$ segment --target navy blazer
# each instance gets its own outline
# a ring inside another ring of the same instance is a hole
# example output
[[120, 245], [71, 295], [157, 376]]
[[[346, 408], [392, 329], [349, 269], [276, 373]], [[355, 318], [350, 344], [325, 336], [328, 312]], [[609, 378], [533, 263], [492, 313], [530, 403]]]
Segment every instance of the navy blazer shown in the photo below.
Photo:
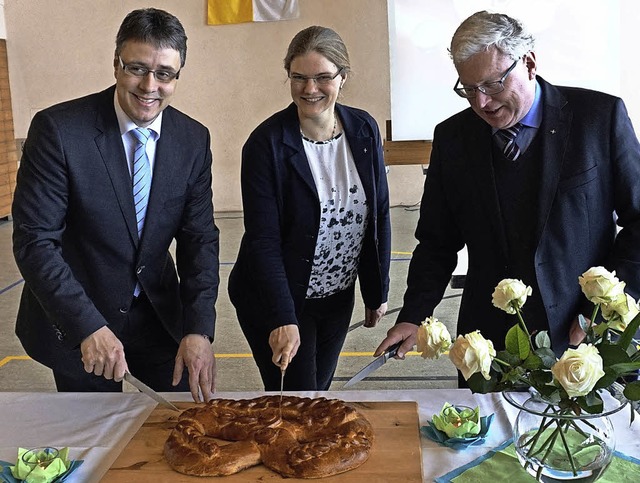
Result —
[[[204, 126], [171, 107], [163, 111], [162, 132], [157, 144], [153, 180], [142, 240], [138, 239], [131, 180], [114, 106], [114, 86], [107, 90], [45, 109], [35, 115], [30, 127], [18, 173], [13, 208], [14, 231], [13, 238], [15, 259], [25, 281], [17, 317], [16, 332], [29, 356], [50, 367], [63, 358], [85, 338], [104, 325], [121, 325], [132, 302], [135, 283], [139, 281], [167, 331], [179, 342], [185, 334], [195, 333], [213, 336], [218, 285], [218, 231], [213, 222], [211, 157], [209, 132]], [[175, 238], [179, 281], [169, 248]]]
[[[258, 126], [249, 137], [242, 150], [242, 194], [245, 230], [236, 263], [229, 278], [229, 294], [235, 306], [251, 306], [263, 315], [265, 324], [272, 330], [280, 326], [298, 323], [297, 318], [303, 307], [309, 282], [320, 223], [320, 202], [301, 139], [297, 107], [293, 103], [285, 109], [275, 114]], [[337, 104], [336, 111], [342, 123], [369, 205], [369, 218], [358, 270], [361, 291], [366, 307], [376, 309], [387, 300], [389, 283], [390, 231], [388, 190], [379, 131], [375, 120], [365, 111]]]
[[[535, 234], [535, 273], [549, 323], [553, 349], [560, 355], [568, 345], [568, 331], [571, 322], [588, 303], [579, 288], [578, 277], [590, 267], [601, 265], [616, 271], [618, 277], [627, 283], [627, 292], [637, 299], [640, 295], [640, 147], [622, 100], [606, 94], [583, 89], [553, 86], [538, 77], [543, 96], [543, 119], [537, 135], [541, 148], [541, 175]], [[505, 232], [500, 211], [493, 167], [491, 127], [469, 108], [451, 117], [436, 127], [430, 164], [425, 185], [416, 237], [419, 242], [411, 261], [403, 308], [397, 320], [418, 323], [430, 315], [440, 301], [457, 261], [457, 253], [466, 244], [468, 252], [468, 268], [458, 321], [458, 333], [463, 334], [478, 329], [498, 347], [503, 347], [505, 333], [516, 319], [505, 320], [505, 313], [491, 305], [492, 293], [501, 278], [520, 278], [510, 271]], [[616, 235], [616, 214], [618, 225], [623, 229]]]

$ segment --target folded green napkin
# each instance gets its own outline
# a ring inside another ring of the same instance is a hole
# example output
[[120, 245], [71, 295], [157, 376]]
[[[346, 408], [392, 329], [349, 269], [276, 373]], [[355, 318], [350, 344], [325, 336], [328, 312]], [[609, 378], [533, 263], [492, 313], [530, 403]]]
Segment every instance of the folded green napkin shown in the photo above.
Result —
[[28, 483], [49, 483], [53, 481], [68, 470], [70, 466], [70, 462], [68, 457], [69, 449], [66, 448], [59, 450], [58, 455], [45, 467], [36, 463], [39, 457], [37, 453], [33, 453], [25, 463], [23, 456], [30, 450], [19, 447], [17, 461], [15, 466], [10, 467], [13, 477]]
[[[435, 483], [474, 483], [480, 481], [509, 481], [509, 483], [529, 483], [536, 482], [535, 478], [528, 474], [521, 466], [516, 455], [512, 440], [510, 440], [483, 456], [464, 466], [435, 479]], [[616, 451], [609, 467], [598, 481], [602, 483], [619, 483], [623, 481], [640, 481], [640, 461]]]

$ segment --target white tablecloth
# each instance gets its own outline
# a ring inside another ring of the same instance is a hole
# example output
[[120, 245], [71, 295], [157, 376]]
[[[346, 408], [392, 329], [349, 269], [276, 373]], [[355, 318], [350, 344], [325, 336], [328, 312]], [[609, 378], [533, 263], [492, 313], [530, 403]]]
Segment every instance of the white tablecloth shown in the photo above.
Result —
[[[155, 407], [155, 401], [140, 393], [6, 393], [0, 393], [0, 460], [15, 462], [18, 447], [29, 448], [39, 446], [70, 447], [70, 458], [85, 460], [67, 481], [72, 482], [98, 482]], [[462, 451], [455, 451], [422, 437], [423, 480], [427, 482], [475, 459], [511, 437], [511, 422], [515, 420], [518, 410], [506, 402], [500, 394], [478, 395], [464, 389], [440, 389], [439, 390], [290, 392], [285, 394], [309, 397], [325, 397], [351, 401], [414, 401], [418, 402], [420, 424], [425, 425], [435, 413], [440, 411], [444, 402], [479, 407], [482, 415], [494, 413], [495, 417], [485, 443]], [[630, 411], [626, 408], [611, 417], [616, 431], [617, 450], [640, 459], [640, 416], [630, 425]], [[257, 397], [265, 393], [219, 392], [216, 397], [237, 399]], [[163, 393], [171, 401], [191, 401], [190, 393]]]

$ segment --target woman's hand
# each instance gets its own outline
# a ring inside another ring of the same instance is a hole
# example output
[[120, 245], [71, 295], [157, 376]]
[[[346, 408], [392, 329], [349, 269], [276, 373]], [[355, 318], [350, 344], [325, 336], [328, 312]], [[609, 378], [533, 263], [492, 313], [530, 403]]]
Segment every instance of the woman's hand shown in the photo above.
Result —
[[370, 328], [375, 327], [385, 314], [388, 306], [386, 302], [376, 309], [370, 309], [365, 307], [365, 316], [364, 327]]
[[300, 344], [300, 338], [298, 326], [294, 324], [290, 324], [276, 328], [270, 333], [269, 340], [269, 344], [272, 350], [273, 354], [272, 360], [275, 365], [279, 366], [281, 370], [285, 370], [289, 363], [296, 354]]

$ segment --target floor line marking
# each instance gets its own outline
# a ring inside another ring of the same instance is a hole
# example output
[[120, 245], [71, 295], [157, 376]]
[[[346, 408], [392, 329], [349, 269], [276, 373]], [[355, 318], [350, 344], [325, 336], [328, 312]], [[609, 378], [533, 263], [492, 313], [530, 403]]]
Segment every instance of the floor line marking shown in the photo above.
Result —
[[5, 357], [1, 360], [0, 361], [0, 367], [4, 366], [4, 365], [13, 360], [28, 360], [32, 359], [30, 357], [25, 355], [26, 356], [9, 356]]

